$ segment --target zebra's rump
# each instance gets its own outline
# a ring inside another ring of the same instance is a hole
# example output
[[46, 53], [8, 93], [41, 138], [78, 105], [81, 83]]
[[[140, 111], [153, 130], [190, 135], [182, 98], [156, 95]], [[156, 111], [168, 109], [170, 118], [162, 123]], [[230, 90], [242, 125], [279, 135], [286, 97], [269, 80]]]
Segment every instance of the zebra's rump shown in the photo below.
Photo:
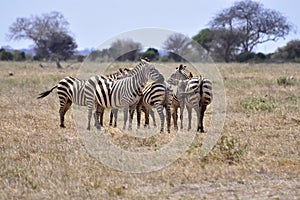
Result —
[[163, 104], [166, 98], [166, 94], [167, 90], [166, 85], [163, 83], [156, 83], [154, 82], [149, 84], [143, 89], [142, 94], [143, 92], [143, 100], [145, 104], [152, 106], [156, 104]]
[[209, 79], [205, 78], [203, 78], [201, 85], [201, 93], [200, 91], [201, 97], [201, 103], [204, 105], [208, 105], [212, 102], [213, 98], [212, 87], [212, 83]]
[[81, 80], [70, 76], [68, 76], [59, 81], [59, 82], [57, 86], [57, 91], [60, 101], [65, 101], [68, 99], [74, 103], [78, 105], [86, 105], [84, 92], [85, 90], [85, 85], [86, 81], [85, 80]]

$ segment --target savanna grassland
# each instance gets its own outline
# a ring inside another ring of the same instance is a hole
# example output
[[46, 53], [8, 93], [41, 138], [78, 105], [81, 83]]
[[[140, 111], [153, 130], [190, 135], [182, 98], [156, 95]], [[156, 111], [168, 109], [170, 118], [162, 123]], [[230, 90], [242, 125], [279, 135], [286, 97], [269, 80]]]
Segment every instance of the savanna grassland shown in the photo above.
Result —
[[[59, 105], [56, 92], [41, 100], [36, 99], [38, 94], [53, 87], [59, 80], [68, 75], [75, 75], [81, 64], [73, 64], [66, 68], [59, 70], [49, 63], [44, 64], [42, 69], [38, 63], [24, 62], [0, 62], [0, 109], [1, 113], [0, 132], [0, 199], [300, 199], [300, 64], [217, 64], [224, 80], [227, 108], [226, 117], [222, 134], [213, 150], [204, 158], [199, 155], [200, 141], [204, 133], [197, 133], [195, 140], [182, 157], [170, 165], [158, 171], [136, 174], [114, 170], [104, 165], [88, 153], [79, 136], [73, 120], [72, 112], [66, 113], [65, 129], [59, 128], [59, 117], [58, 113]], [[122, 142], [122, 131], [115, 131], [111, 137]], [[208, 109], [204, 124], [208, 127], [208, 119], [212, 112]], [[174, 68], [179, 64], [170, 63]]]

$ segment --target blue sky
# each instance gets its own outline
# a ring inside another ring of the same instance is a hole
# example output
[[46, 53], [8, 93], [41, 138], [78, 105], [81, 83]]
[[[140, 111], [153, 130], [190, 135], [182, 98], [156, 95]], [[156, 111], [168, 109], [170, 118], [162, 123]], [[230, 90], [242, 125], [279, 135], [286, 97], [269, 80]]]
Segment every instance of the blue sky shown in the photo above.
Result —
[[[10, 0], [1, 3], [0, 12], [1, 23], [0, 28], [0, 46], [4, 46], [8, 45], [14, 48], [27, 48], [34, 42], [23, 40], [16, 42], [12, 41], [8, 41], [6, 36], [9, 26], [15, 21], [17, 17], [28, 17], [31, 15], [39, 15], [43, 13], [48, 13], [52, 11], [57, 11], [61, 12], [70, 24], [70, 29], [76, 39], [78, 45], [78, 49], [93, 48], [118, 34], [136, 29], [151, 27], [166, 29], [176, 31], [191, 37], [198, 33], [201, 29], [206, 28], [208, 23], [216, 13], [221, 10], [229, 7], [233, 4], [234, 0], [209, 0], [211, 1], [199, 0], [188, 1], [151, 0], [146, 2], [135, 0], [122, 1], [120, 0], [109, 0], [105, 1], [95, 0], [76, 1], [66, 0], [28, 0], [24, 1], [18, 0]], [[290, 20], [296, 27], [300, 28], [300, 14], [297, 0], [259, 0], [267, 8], [274, 9], [280, 12]], [[283, 46], [289, 41], [293, 39], [300, 39], [299, 31], [291, 33], [286, 39], [275, 42], [270, 42], [264, 45], [260, 45], [255, 51], [261, 51], [266, 53], [275, 51], [279, 47]]]

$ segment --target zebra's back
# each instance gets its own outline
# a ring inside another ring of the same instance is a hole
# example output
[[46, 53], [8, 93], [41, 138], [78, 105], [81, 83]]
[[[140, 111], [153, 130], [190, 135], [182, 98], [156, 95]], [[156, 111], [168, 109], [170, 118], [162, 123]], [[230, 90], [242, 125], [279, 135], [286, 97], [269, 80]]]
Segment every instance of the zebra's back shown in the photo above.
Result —
[[70, 76], [66, 77], [60, 81], [59, 82], [57, 86], [57, 91], [59, 98], [60, 102], [66, 102], [67, 100], [68, 99], [72, 101], [72, 103], [83, 106], [87, 105], [86, 104], [85, 91], [85, 87], [86, 81], [73, 77]]

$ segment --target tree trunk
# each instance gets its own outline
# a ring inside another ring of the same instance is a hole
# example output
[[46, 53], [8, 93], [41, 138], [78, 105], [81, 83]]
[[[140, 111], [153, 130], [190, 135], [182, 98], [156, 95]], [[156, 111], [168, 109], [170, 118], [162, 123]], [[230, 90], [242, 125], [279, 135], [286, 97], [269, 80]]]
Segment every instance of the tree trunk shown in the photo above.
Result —
[[58, 69], [61, 69], [62, 67], [60, 63], [60, 61], [58, 57], [56, 60], [56, 65]]

